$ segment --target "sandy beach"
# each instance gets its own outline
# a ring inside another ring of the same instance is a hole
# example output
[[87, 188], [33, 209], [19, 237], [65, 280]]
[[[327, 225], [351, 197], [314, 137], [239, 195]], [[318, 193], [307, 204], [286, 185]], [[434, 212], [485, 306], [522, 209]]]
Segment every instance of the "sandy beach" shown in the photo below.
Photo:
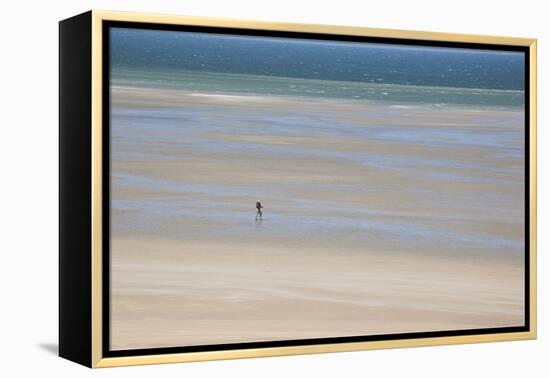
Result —
[[[193, 345], [516, 326], [524, 323], [523, 111], [510, 107], [433, 106], [418, 104], [194, 92], [181, 90], [113, 85], [111, 127], [111, 346], [113, 350]], [[264, 206], [264, 220], [256, 222], [254, 204], [260, 198]]]

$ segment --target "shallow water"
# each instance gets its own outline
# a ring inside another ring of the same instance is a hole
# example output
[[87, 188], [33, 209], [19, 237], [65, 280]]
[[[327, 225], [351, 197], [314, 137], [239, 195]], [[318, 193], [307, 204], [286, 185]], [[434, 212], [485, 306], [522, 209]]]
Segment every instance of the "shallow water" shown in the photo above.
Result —
[[[114, 235], [153, 235], [180, 239], [215, 238], [230, 240], [234, 238], [319, 242], [323, 240], [386, 250], [401, 249], [420, 252], [433, 249], [482, 251], [518, 255], [523, 251], [522, 227], [523, 207], [523, 144], [522, 113], [516, 110], [495, 108], [483, 110], [449, 106], [443, 107], [393, 105], [332, 99], [324, 109], [300, 107], [301, 98], [291, 98], [290, 102], [268, 102], [250, 107], [246, 100], [205, 97], [195, 96], [181, 107], [114, 107], [112, 114], [112, 202]], [[254, 204], [259, 197], [264, 203], [264, 221], [256, 223]], [[388, 147], [372, 149], [360, 146], [362, 141]], [[337, 107], [341, 103], [349, 105], [344, 113]], [[145, 196], [119, 193], [145, 192]], [[412, 153], [407, 149], [412, 146], [420, 152]], [[182, 98], [189, 97], [189, 92], [180, 92]], [[512, 234], [506, 233], [510, 229], [520, 230]], [[428, 152], [438, 149], [436, 156]]]

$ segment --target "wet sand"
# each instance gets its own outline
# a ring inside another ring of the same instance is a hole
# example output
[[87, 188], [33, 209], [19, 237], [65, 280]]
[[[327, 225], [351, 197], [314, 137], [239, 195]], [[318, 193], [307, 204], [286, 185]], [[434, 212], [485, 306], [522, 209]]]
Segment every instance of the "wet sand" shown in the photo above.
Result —
[[[515, 109], [444, 107], [341, 100], [225, 95], [174, 90], [113, 86], [112, 131], [111, 349], [127, 349], [204, 344], [514, 326], [523, 325], [523, 113]], [[265, 221], [254, 221], [256, 199], [264, 203]]]

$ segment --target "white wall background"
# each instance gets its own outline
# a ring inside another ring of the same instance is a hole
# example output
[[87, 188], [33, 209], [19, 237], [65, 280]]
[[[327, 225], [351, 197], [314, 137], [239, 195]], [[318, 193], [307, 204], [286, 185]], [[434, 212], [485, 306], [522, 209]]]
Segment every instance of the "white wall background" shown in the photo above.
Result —
[[[331, 0], [271, 0], [189, 0], [59, 1], [55, 2], [18, 0], [3, 2], [1, 19], [0, 142], [0, 214], [2, 225], [0, 233], [0, 375], [8, 377], [46, 375], [57, 376], [145, 377], [150, 376], [183, 377], [305, 377], [309, 376], [434, 377], [549, 377], [550, 335], [548, 319], [548, 296], [550, 281], [549, 259], [547, 255], [550, 203], [546, 193], [550, 187], [547, 165], [550, 161], [548, 124], [550, 95], [549, 69], [550, 61], [550, 23], [544, 1], [470, 0], [451, 1], [405, 0]], [[450, 32], [535, 37], [539, 39], [539, 159], [539, 340], [531, 341], [316, 355], [110, 369], [94, 372], [56, 357], [57, 329], [58, 138], [57, 119], [58, 21], [92, 8], [311, 23], [321, 23]]]

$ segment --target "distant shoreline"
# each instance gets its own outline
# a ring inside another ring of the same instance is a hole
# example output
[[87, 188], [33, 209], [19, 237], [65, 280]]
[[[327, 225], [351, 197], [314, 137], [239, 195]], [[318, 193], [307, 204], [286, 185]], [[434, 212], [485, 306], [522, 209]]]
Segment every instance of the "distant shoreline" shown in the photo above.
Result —
[[111, 86], [122, 86], [182, 90], [192, 92], [249, 96], [256, 95], [272, 97], [288, 97], [364, 101], [383, 103], [463, 107], [516, 109], [524, 107], [524, 90], [514, 90], [424, 86], [367, 82], [352, 82], [269, 76], [218, 73], [193, 71], [144, 70], [125, 69], [113, 69], [111, 73]]

